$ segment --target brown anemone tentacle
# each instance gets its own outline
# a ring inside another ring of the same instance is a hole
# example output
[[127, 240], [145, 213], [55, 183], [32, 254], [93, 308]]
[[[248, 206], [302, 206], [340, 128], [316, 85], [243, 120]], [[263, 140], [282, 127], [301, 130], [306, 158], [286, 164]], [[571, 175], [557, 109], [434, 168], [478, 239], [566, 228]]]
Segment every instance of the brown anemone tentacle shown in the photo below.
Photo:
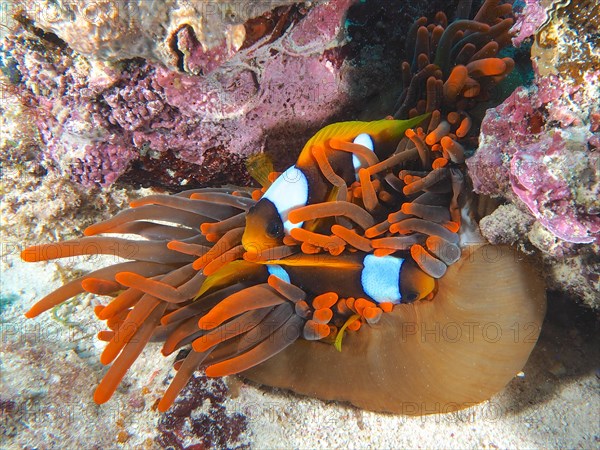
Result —
[[374, 249], [381, 248], [399, 250], [409, 250], [411, 246], [425, 241], [426, 237], [423, 234], [417, 233], [411, 235], [405, 236], [399, 236], [385, 237], [371, 240], [371, 242]]
[[161, 325], [167, 325], [176, 323], [187, 319], [191, 317], [198, 316], [206, 312], [221, 301], [231, 295], [247, 287], [248, 284], [236, 283], [205, 295], [201, 298], [189, 304], [183, 306], [165, 315], [161, 320]]
[[410, 195], [430, 188], [447, 180], [449, 173], [445, 167], [440, 169], [436, 169], [430, 172], [424, 177], [419, 180], [410, 183], [406, 185], [403, 189], [403, 193], [406, 195]]
[[431, 157], [429, 149], [419, 134], [412, 129], [408, 129], [406, 132], [406, 136], [412, 141], [416, 148], [418, 152], [421, 161], [421, 165], [423, 169], [428, 170], [431, 168]]
[[435, 72], [440, 69], [434, 64], [428, 64], [427, 66], [420, 70], [412, 77], [411, 82], [404, 97], [404, 100], [401, 105], [393, 115], [394, 119], [403, 119], [408, 117], [408, 113], [412, 105], [416, 103], [419, 91], [419, 87], [423, 80], [435, 75]]
[[159, 205], [172, 209], [185, 211], [211, 218], [214, 220], [222, 220], [238, 213], [241, 208], [240, 206], [234, 207], [228, 205], [201, 200], [197, 200], [167, 195], [158, 194], [147, 196], [133, 201], [129, 204], [134, 209], [138, 207], [150, 205]]
[[231, 186], [232, 187], [221, 187], [199, 188], [182, 191], [178, 193], [173, 194], [174, 196], [181, 197], [189, 198], [192, 194], [201, 193], [221, 193], [233, 195], [235, 193], [246, 194], [247, 198], [251, 196], [251, 193], [248, 188], [235, 187]]
[[[200, 290], [206, 278], [204, 273], [193, 270], [194, 274], [187, 281], [180, 283], [176, 281], [168, 281], [165, 279], [157, 279], [142, 277], [141, 275], [130, 272], [126, 275], [118, 274], [125, 285], [137, 286], [141, 292], [147, 293], [169, 303], [175, 304], [179, 304], [193, 299]], [[191, 266], [185, 266], [186, 269]]]
[[121, 272], [115, 275], [115, 279], [125, 286], [136, 289], [168, 302], [177, 304], [189, 300], [190, 296], [179, 290], [179, 287], [186, 284], [196, 276], [197, 272], [190, 263], [175, 270], [167, 274], [158, 280], [142, 276], [134, 272]]
[[217, 241], [211, 249], [195, 261], [193, 265], [195, 270], [202, 270], [210, 263], [218, 258], [223, 256], [226, 252], [239, 245], [244, 232], [244, 227], [239, 227], [228, 231]]
[[296, 208], [290, 212], [288, 218], [293, 223], [298, 223], [317, 218], [341, 216], [345, 217], [351, 220], [362, 228], [367, 229], [374, 225], [374, 220], [372, 215], [357, 205], [347, 202], [333, 201], [335, 202], [326, 202], [308, 205], [303, 207]]
[[313, 246], [327, 250], [333, 255], [337, 255], [341, 254], [345, 246], [345, 242], [335, 235], [329, 236], [309, 231], [302, 228], [295, 228], [291, 230], [291, 236], [296, 240], [303, 243], [307, 243]]
[[223, 342], [215, 348], [205, 363], [208, 365], [228, 360], [247, 351], [266, 339], [268, 339], [275, 329], [290, 318], [294, 313], [294, 308], [290, 302], [285, 302], [271, 309], [264, 319], [254, 327], [246, 332]]
[[155, 241], [133, 240], [114, 237], [92, 236], [57, 243], [36, 245], [25, 249], [22, 253], [22, 258], [28, 262], [37, 262], [84, 255], [96, 255], [100, 254], [116, 256], [127, 259], [167, 264], [174, 264], [190, 262], [194, 259], [189, 256], [169, 250], [165, 241]]
[[419, 17], [411, 26], [407, 34], [406, 44], [405, 50], [408, 60], [412, 61], [415, 55], [416, 56], [415, 52], [416, 43], [417, 39], [417, 35], [419, 28], [427, 24], [427, 17]]
[[490, 23], [498, 17], [497, 10], [500, 0], [485, 0], [480, 8], [476, 14], [474, 18], [475, 21], [486, 23]]
[[366, 252], [370, 252], [373, 248], [370, 240], [358, 234], [355, 230], [336, 224], [331, 226], [331, 230], [334, 235], [342, 239], [347, 243], [353, 247], [359, 250]]
[[100, 311], [99, 311], [97, 315], [100, 320], [107, 320], [127, 310], [135, 305], [142, 297], [145, 293], [136, 289], [129, 288], [123, 291], [117, 296]]
[[392, 173], [388, 173], [384, 178], [386, 182], [392, 189], [398, 193], [402, 193], [405, 185], [405, 183], [400, 179]]
[[372, 166], [367, 169], [369, 174], [372, 175], [391, 169], [396, 166], [398, 166], [408, 161], [413, 160], [418, 156], [418, 150], [414, 148], [397, 153], [382, 161]]
[[432, 146], [437, 143], [440, 142], [443, 137], [448, 135], [451, 130], [451, 124], [445, 120], [441, 120], [438, 125], [435, 129], [428, 133], [425, 139], [425, 143], [429, 146]]
[[460, 247], [456, 244], [449, 242], [438, 236], [428, 236], [426, 242], [426, 249], [448, 266], [457, 262], [461, 255]]
[[376, 191], [370, 177], [370, 174], [368, 170], [364, 168], [360, 168], [358, 172], [359, 178], [361, 184], [362, 190], [362, 197], [364, 205], [367, 211], [372, 212], [379, 206], [379, 204]]
[[365, 230], [365, 237], [370, 239], [380, 235], [383, 234], [388, 231], [390, 226], [390, 222], [387, 220], [384, 221], [379, 223]]
[[[281, 318], [264, 321], [258, 326], [254, 328], [243, 336], [241, 342], [243, 344], [236, 349], [240, 354], [239, 355], [220, 362], [212, 362], [206, 369], [206, 375], [212, 377], [223, 376], [238, 373], [253, 367], [270, 358], [283, 350], [293, 343], [301, 336], [304, 320], [294, 314], [291, 304], [287, 303], [278, 308], [281, 312]], [[247, 351], [240, 352], [244, 345], [252, 344], [260, 342]], [[256, 336], [252, 336], [257, 329], [259, 331], [258, 336], [263, 338], [257, 341]], [[261, 325], [268, 323], [270, 326], [262, 328]]]
[[439, 279], [446, 273], [447, 267], [442, 261], [429, 254], [424, 247], [419, 244], [416, 244], [410, 247], [410, 253], [412, 258], [423, 271], [435, 279]]
[[306, 293], [302, 289], [298, 287], [293, 284], [289, 283], [274, 275], [270, 275], [267, 281], [269, 285], [274, 289], [281, 295], [293, 303], [297, 303], [298, 301], [302, 301], [306, 299]]
[[477, 32], [486, 32], [490, 29], [489, 25], [473, 20], [457, 20], [449, 25], [445, 30], [441, 38], [437, 48], [434, 63], [439, 67], [441, 67], [444, 73], [449, 73], [448, 68], [450, 64], [448, 58], [450, 54], [454, 40], [458, 32], [465, 30]]
[[179, 323], [175, 329], [171, 331], [165, 341], [161, 351], [164, 356], [168, 356], [180, 348], [192, 342], [207, 332], [198, 327], [198, 317], [191, 317]]
[[176, 251], [184, 254], [193, 256], [200, 257], [208, 253], [212, 248], [208, 246], [204, 245], [195, 244], [195, 243], [184, 242], [176, 240], [172, 240], [167, 243], [167, 248], [170, 250]]
[[91, 277], [87, 277], [81, 281], [81, 285], [83, 290], [89, 293], [100, 295], [110, 295], [124, 289], [124, 286], [116, 281], [99, 278]]
[[450, 174], [452, 185], [452, 189], [453, 195], [450, 204], [450, 214], [454, 223], [461, 224], [461, 215], [459, 203], [459, 197], [463, 191], [464, 187], [464, 175], [459, 169], [453, 168], [450, 170]]
[[105, 233], [130, 234], [135, 234], [150, 240], [160, 241], [167, 240], [179, 240], [191, 238], [197, 235], [199, 231], [188, 228], [172, 226], [157, 223], [148, 221], [134, 221], [115, 226]]
[[[427, 204], [418, 203], [413, 201], [414, 202], [405, 202], [401, 207], [400, 211], [408, 216], [415, 216], [422, 219], [439, 223], [444, 223], [451, 220], [449, 209], [443, 206], [438, 206]], [[388, 215], [388, 221], [392, 222], [391, 218]]]
[[416, 218], [408, 218], [395, 223], [390, 226], [390, 231], [393, 233], [407, 234], [416, 232], [429, 235], [439, 236], [447, 241], [455, 244], [459, 242], [459, 238], [458, 234], [451, 231], [447, 228], [437, 223]]
[[125, 262], [103, 268], [92, 272], [69, 282], [55, 290], [37, 302], [24, 314], [28, 318], [32, 318], [54, 307], [79, 294], [84, 292], [81, 282], [87, 278], [98, 278], [110, 280], [114, 280], [115, 275], [120, 272], [127, 270], [145, 274], [147, 276], [153, 276], [168, 272], [174, 268], [170, 265], [147, 262]]
[[317, 162], [319, 168], [324, 177], [338, 190], [337, 196], [338, 200], [345, 201], [347, 197], [347, 185], [343, 178], [336, 174], [331, 165], [326, 155], [325, 150], [322, 146], [316, 145], [312, 147], [311, 151], [314, 158]]
[[159, 402], [157, 408], [161, 412], [166, 412], [174, 402], [181, 391], [186, 385], [196, 370], [198, 370], [203, 362], [208, 356], [213, 349], [210, 349], [205, 352], [199, 352], [192, 350], [188, 354], [179, 368], [175, 376]]
[[220, 236], [231, 230], [245, 225], [245, 219], [246, 215], [245, 212], [230, 217], [226, 219], [222, 220], [218, 222], [205, 222], [200, 225], [200, 229], [203, 234], [207, 236], [211, 235], [214, 236]]
[[209, 276], [213, 274], [226, 265], [230, 262], [237, 260], [242, 259], [245, 252], [245, 249], [243, 245], [239, 244], [223, 253], [214, 259], [204, 267], [203, 272], [204, 276]]
[[198, 352], [204, 352], [228, 340], [236, 337], [249, 331], [260, 324], [263, 320], [273, 309], [268, 307], [246, 312], [210, 331], [195, 339], [192, 345], [193, 349]]
[[200, 223], [213, 221], [214, 219], [201, 215], [178, 209], [169, 208], [159, 205], [149, 205], [136, 208], [131, 208], [124, 210], [107, 220], [89, 226], [84, 231], [84, 236], [90, 236], [102, 233], [108, 233], [114, 228], [130, 222], [141, 220], [157, 220], [185, 226], [192, 229], [197, 228]]
[[223, 193], [216, 193], [203, 191], [201, 192], [196, 192], [191, 194], [189, 198], [193, 200], [201, 200], [219, 205], [224, 205], [234, 207], [246, 211], [251, 207], [255, 205], [256, 201], [250, 198]]
[[329, 140], [329, 145], [334, 149], [340, 151], [348, 152], [358, 157], [360, 161], [366, 163], [366, 166], [371, 166], [377, 164], [379, 161], [377, 155], [373, 151], [366, 147], [357, 143], [349, 142], [334, 137]]

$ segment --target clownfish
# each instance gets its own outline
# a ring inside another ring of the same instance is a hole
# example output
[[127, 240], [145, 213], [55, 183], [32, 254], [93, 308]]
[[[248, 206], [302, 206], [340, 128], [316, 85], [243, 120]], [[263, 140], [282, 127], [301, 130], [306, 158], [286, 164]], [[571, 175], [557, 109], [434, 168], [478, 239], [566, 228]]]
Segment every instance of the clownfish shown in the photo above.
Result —
[[360, 252], [341, 256], [321, 255], [317, 258], [311, 255], [291, 256], [266, 265], [268, 273], [315, 295], [334, 290], [340, 297], [362, 297], [378, 303], [410, 303], [427, 298], [435, 291], [436, 286], [435, 279], [423, 272], [411, 259], [394, 256], [381, 256]]
[[381, 160], [387, 158], [393, 153], [406, 130], [417, 125], [429, 115], [425, 114], [408, 120], [397, 120], [385, 119], [369, 122], [354, 121], [331, 124], [318, 131], [305, 145], [295, 165], [288, 168], [274, 181], [261, 198], [247, 213], [245, 230], [242, 239], [242, 245], [247, 252], [258, 252], [281, 245], [284, 236], [289, 235], [291, 229], [303, 226], [303, 222], [293, 224], [288, 218], [289, 212], [296, 208], [312, 204], [335, 200], [335, 187], [330, 181], [333, 176], [348, 186], [355, 181], [358, 170], [366, 165], [369, 159]]
[[437, 288], [435, 279], [423, 272], [412, 259], [395, 256], [382, 256], [361, 252], [357, 252], [334, 256], [323, 254], [318, 256], [302, 254], [297, 254], [285, 258], [257, 263], [240, 260], [230, 263], [206, 279], [198, 297], [208, 292], [239, 282], [246, 282], [250, 279], [260, 280], [272, 275], [303, 290], [309, 294], [316, 296], [326, 292], [335, 292], [341, 297], [365, 298], [379, 304], [384, 302], [393, 304], [410, 303], [431, 297]]

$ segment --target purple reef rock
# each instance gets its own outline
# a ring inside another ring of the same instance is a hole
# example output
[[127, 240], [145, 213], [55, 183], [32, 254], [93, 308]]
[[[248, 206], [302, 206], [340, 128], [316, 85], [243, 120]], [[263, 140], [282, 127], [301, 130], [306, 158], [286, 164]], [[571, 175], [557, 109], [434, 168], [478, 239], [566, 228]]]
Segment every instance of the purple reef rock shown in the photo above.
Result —
[[539, 0], [525, 0], [525, 5], [522, 11], [518, 16], [515, 24], [511, 30], [515, 33], [512, 39], [513, 44], [518, 47], [527, 39], [533, 36], [539, 27], [544, 23], [547, 18], [547, 14], [545, 10], [541, 5]]
[[[530, 42], [535, 79], [531, 85], [519, 87], [499, 106], [488, 110], [482, 123], [478, 149], [466, 163], [476, 192], [504, 200], [506, 204], [481, 221], [482, 232], [492, 243], [506, 242], [517, 243], [526, 251], [539, 251], [549, 288], [567, 292], [581, 299], [594, 308], [600, 308], [600, 73], [600, 54], [596, 32], [600, 23], [600, 7], [597, 3], [557, 2], [546, 4], [537, 0], [527, 0], [525, 7], [517, 16], [513, 40], [514, 45]], [[518, 237], [512, 225], [515, 217], [519, 217]]]
[[[308, 138], [321, 127], [333, 121], [380, 118], [388, 114], [400, 87], [397, 64], [413, 17], [432, 14], [440, 7], [452, 17], [455, 5], [439, 0], [418, 3], [404, 2], [392, 8], [387, 1], [360, 2], [353, 0], [297, 3], [286, 0], [267, 2], [191, 2], [168, 0], [158, 9], [146, 2], [103, 2], [91, 5], [82, 0], [61, 3], [20, 0], [6, 12], [15, 15], [18, 24], [0, 40], [0, 60], [4, 59], [15, 89], [31, 112], [41, 140], [40, 164], [86, 186], [108, 186], [117, 181], [135, 185], [162, 186], [175, 189], [231, 183], [245, 185], [251, 182], [245, 166], [247, 156], [265, 151], [278, 170], [293, 162]], [[48, 3], [56, 15], [51, 20], [39, 12]]]
[[520, 199], [540, 223], [560, 239], [574, 243], [591, 243], [600, 240], [600, 207], [599, 203], [600, 183], [598, 171], [599, 155], [592, 144], [597, 132], [593, 133], [591, 124], [584, 125], [578, 115], [564, 102], [563, 94], [571, 102], [577, 98], [578, 89], [565, 85], [556, 79], [539, 80], [538, 86], [518, 88], [502, 105], [488, 111], [481, 127], [480, 145], [476, 153], [467, 163], [476, 192], [494, 196], [502, 196], [510, 200]]
[[591, 197], [580, 202], [578, 194], [581, 187], [590, 185], [598, 187], [597, 172], [600, 154], [593, 154], [588, 155], [586, 149], [571, 145], [573, 141], [565, 140], [561, 131], [557, 131], [551, 136], [544, 135], [537, 143], [529, 144], [514, 154], [511, 161], [510, 182], [513, 191], [528, 207], [541, 224], [559, 238], [571, 243], [591, 243], [600, 239], [600, 212]]
[[279, 6], [237, 26], [245, 28], [244, 40], [233, 53], [228, 45], [203, 48], [191, 28], [183, 27], [173, 36], [182, 61], [178, 70], [149, 59], [105, 61], [79, 53], [56, 37], [37, 28], [35, 18], [21, 17], [22, 26], [0, 43], [0, 53], [10, 56], [22, 98], [31, 108], [45, 148], [41, 158], [86, 185], [108, 186], [124, 175], [129, 182], [167, 186], [214, 185], [228, 183], [249, 184], [243, 160], [251, 154], [266, 150], [281, 165], [289, 163], [301, 148], [307, 136], [333, 118], [355, 113], [363, 100], [372, 94], [374, 87], [350, 98], [351, 89], [356, 93], [354, 70], [345, 60], [343, 48], [347, 41], [343, 20], [354, 0], [334, 0], [302, 7], [298, 4]]

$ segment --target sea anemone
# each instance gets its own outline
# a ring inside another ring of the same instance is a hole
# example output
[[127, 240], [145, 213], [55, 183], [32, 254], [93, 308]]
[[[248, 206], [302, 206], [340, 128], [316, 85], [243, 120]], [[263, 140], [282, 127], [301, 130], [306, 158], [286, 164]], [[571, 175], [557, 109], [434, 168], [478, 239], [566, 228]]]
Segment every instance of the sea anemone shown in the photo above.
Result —
[[430, 26], [420, 18], [408, 36], [411, 62], [402, 64], [405, 88], [395, 116], [372, 122], [343, 122], [327, 126], [307, 142], [296, 164], [282, 173], [257, 173], [263, 189], [221, 188], [191, 190], [172, 195], [152, 195], [130, 203], [131, 208], [86, 229], [84, 238], [24, 249], [22, 259], [31, 262], [89, 254], [108, 254], [131, 260], [99, 269], [68, 283], [36, 303], [26, 314], [30, 319], [82, 292], [114, 296], [108, 304], [96, 307], [95, 314], [108, 325], [98, 336], [107, 343], [100, 360], [110, 367], [94, 394], [95, 401], [102, 404], [111, 397], [125, 374], [151, 338], [163, 340], [163, 355], [188, 347], [186, 358], [175, 363], [178, 371], [157, 408], [166, 411], [197, 368], [214, 377], [240, 373], [263, 384], [288, 388], [303, 394], [349, 402], [366, 409], [412, 414], [453, 411], [487, 399], [504, 386], [523, 366], [536, 341], [545, 312], [544, 288], [533, 266], [509, 248], [487, 246], [478, 233], [474, 210], [476, 199], [469, 194], [463, 173], [464, 149], [460, 142], [472, 130], [472, 119], [466, 110], [483, 95], [484, 87], [508, 74], [512, 66], [508, 61], [494, 56], [507, 39], [509, 7], [487, 0], [474, 20], [459, 20], [449, 25], [441, 13]]

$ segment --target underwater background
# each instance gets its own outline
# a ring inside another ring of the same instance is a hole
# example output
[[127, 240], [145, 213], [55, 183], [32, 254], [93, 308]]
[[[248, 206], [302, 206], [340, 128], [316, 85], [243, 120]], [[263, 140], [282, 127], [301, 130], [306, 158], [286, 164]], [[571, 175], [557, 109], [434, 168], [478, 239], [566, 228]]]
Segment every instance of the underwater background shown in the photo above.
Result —
[[430, 448], [567, 447], [593, 448], [600, 442], [600, 342], [598, 336], [600, 297], [600, 45], [600, 8], [595, 1], [515, 0], [509, 46], [502, 55], [514, 59], [514, 69], [473, 114], [480, 134], [466, 149], [466, 164], [474, 192], [494, 198], [496, 209], [480, 221], [481, 232], [490, 243], [513, 245], [537, 260], [548, 287], [548, 311], [541, 335], [525, 368], [497, 396], [466, 410], [442, 415], [410, 417], [374, 413], [342, 404], [303, 397], [236, 378], [210, 379], [198, 371], [172, 409], [162, 415], [155, 408], [173, 373], [172, 360], [159, 355], [158, 343], [151, 343], [126, 376], [110, 402], [96, 406], [91, 396], [105, 369], [98, 360], [104, 344], [95, 337], [103, 328], [92, 311], [102, 300], [85, 294], [31, 321], [22, 315], [39, 299], [72, 278], [116, 258], [95, 255], [33, 265], [20, 261], [19, 252], [29, 245], [78, 237], [87, 226], [110, 217], [145, 195], [229, 184], [244, 186], [254, 183], [246, 168], [246, 157], [263, 151], [280, 171], [294, 162], [306, 141], [323, 126], [341, 120], [377, 120], [391, 113], [404, 87], [400, 66], [407, 55], [407, 36], [414, 21], [443, 11], [450, 19], [478, 11], [482, 1], [339, 1], [299, 3], [283, 0], [265, 2], [145, 1], [30, 1], [0, 2], [0, 83], [1, 237], [0, 321], [2, 357], [0, 369], [1, 448], [250, 448], [409, 447]]

